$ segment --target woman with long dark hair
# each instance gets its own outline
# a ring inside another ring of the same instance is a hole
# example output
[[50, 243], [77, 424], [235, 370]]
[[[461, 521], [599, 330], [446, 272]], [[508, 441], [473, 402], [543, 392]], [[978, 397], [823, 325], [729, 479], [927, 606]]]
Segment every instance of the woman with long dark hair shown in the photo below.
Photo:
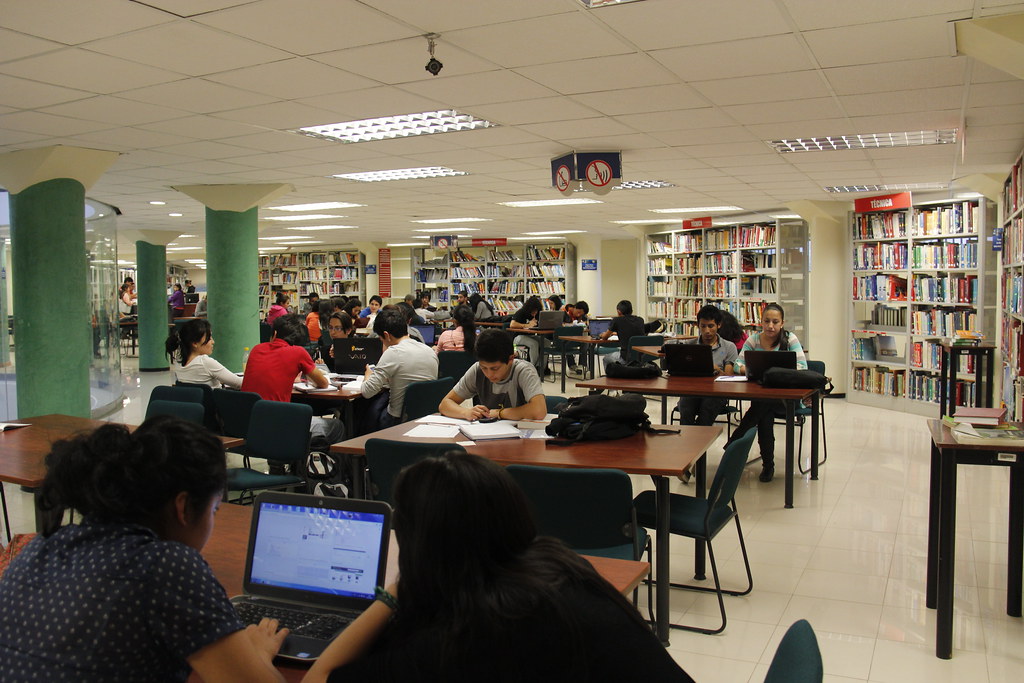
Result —
[[580, 556], [556, 539], [538, 536], [525, 496], [505, 470], [491, 461], [465, 453], [452, 453], [425, 459], [403, 470], [394, 482], [395, 528], [399, 545], [399, 583], [379, 592], [379, 599], [337, 638], [305, 677], [305, 682], [386, 680], [518, 682], [523, 681], [690, 681], [632, 606]]
[[475, 345], [477, 330], [472, 310], [467, 306], [458, 306], [452, 314], [456, 325], [453, 329], [446, 330], [439, 336], [435, 348], [435, 352], [451, 350], [473, 352]]
[[211, 326], [208, 320], [203, 318], [197, 318], [186, 322], [170, 335], [165, 343], [165, 353], [172, 361], [172, 371], [176, 381], [197, 384], [205, 384], [215, 388], [226, 386], [236, 389], [241, 388], [242, 378], [231, 372], [211, 356], [214, 345]]
[[513, 315], [508, 328], [514, 336], [516, 346], [528, 348], [529, 361], [533, 364], [541, 378], [550, 371], [544, 365], [543, 361], [542, 346], [543, 342], [541, 337], [531, 334], [517, 334], [514, 330], [535, 328], [539, 321], [538, 317], [544, 306], [538, 296], [530, 296], [524, 303]]
[[486, 300], [478, 293], [474, 292], [468, 299], [469, 305], [477, 321], [487, 321], [494, 317], [494, 310], [490, 303]]

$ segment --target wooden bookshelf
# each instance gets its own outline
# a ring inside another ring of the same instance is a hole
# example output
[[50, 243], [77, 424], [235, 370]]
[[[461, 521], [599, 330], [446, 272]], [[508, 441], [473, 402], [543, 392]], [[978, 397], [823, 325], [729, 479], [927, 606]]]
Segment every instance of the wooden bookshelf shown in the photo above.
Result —
[[315, 291], [321, 298], [333, 296], [363, 297], [365, 292], [364, 257], [359, 251], [317, 251], [313, 252], [285, 252], [259, 256], [259, 283], [260, 311], [267, 311], [273, 302], [274, 295], [279, 291], [287, 292], [292, 298], [291, 304], [298, 307], [300, 299]]
[[1000, 277], [1000, 301], [1001, 325], [999, 339], [999, 349], [1001, 358], [1002, 400], [1007, 406], [1008, 419], [1021, 420], [1024, 415], [1024, 314], [1024, 173], [1022, 169], [1022, 157], [1018, 155], [1004, 184], [1000, 207], [999, 228], [1002, 245]]

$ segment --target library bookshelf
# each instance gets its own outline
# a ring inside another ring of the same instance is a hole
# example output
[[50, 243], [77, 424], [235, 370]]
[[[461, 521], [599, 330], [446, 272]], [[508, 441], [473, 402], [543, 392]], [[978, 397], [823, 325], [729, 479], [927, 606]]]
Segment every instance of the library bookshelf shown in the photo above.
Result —
[[1000, 278], [1000, 304], [1001, 324], [999, 347], [1001, 360], [1002, 400], [1006, 405], [1008, 419], [1021, 420], [1024, 415], [1024, 328], [1024, 171], [1022, 167], [1022, 153], [1016, 159], [1004, 184], [1001, 205], [1001, 213], [998, 228], [1003, 245]]
[[568, 242], [530, 245], [463, 247], [445, 250], [425, 248], [414, 250], [414, 276], [418, 288], [431, 291], [433, 303], [444, 307], [461, 292], [478, 293], [490, 303], [497, 315], [512, 313], [519, 308], [527, 297], [535, 295], [543, 299], [555, 293], [564, 301], [575, 301], [576, 293], [575, 268], [575, 245]]
[[341, 296], [363, 298], [365, 290], [364, 256], [359, 251], [316, 251], [312, 252], [285, 252], [259, 256], [259, 291], [261, 312], [268, 310], [277, 291], [283, 291], [291, 297], [291, 306], [299, 306], [298, 299], [315, 292], [322, 297]]
[[806, 344], [807, 267], [809, 255], [806, 224], [803, 220], [781, 219], [772, 222], [727, 224], [650, 233], [647, 238], [647, 318], [664, 320], [670, 331], [680, 334], [697, 334], [696, 315], [702, 305], [711, 304], [732, 313], [742, 325], [752, 329], [759, 324], [761, 311], [769, 303], [780, 303], [786, 312], [786, 325]]
[[[994, 207], [983, 199], [913, 203], [908, 197], [909, 208], [851, 213], [850, 246], [852, 277], [850, 281], [850, 336], [848, 401], [936, 417], [939, 413], [941, 340], [954, 336], [957, 330], [976, 330], [992, 341], [995, 327], [995, 259], [989, 251]], [[963, 358], [951, 388], [958, 405], [976, 405], [974, 357]]]

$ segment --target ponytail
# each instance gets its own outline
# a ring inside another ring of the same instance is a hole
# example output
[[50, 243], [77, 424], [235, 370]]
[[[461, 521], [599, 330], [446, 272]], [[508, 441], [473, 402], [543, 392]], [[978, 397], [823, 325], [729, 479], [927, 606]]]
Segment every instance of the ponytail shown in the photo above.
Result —
[[453, 316], [457, 324], [463, 330], [464, 344], [464, 351], [473, 352], [475, 346], [476, 336], [476, 326], [474, 312], [469, 306], [462, 305], [457, 307], [453, 313]]

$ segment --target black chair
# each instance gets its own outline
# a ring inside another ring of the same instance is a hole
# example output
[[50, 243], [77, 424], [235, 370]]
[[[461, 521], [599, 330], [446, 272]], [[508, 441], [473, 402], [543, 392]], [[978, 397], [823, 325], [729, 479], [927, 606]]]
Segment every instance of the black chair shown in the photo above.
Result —
[[239, 438], [246, 438], [248, 434], [251, 414], [253, 407], [261, 398], [258, 393], [223, 389], [213, 389], [212, 394], [214, 403], [222, 422], [224, 435]]
[[189, 383], [177, 381], [174, 385], [175, 387], [198, 388], [203, 392], [203, 397], [202, 401], [205, 411], [203, 424], [212, 431], [218, 434], [222, 433], [222, 425], [213, 400], [213, 388], [205, 384], [201, 384]]
[[0, 484], [0, 506], [2, 506], [6, 536], [6, 542], [9, 544], [12, 538], [6, 498], [2, 481]]
[[764, 683], [820, 683], [823, 679], [823, 663], [819, 647], [812, 626], [802, 618], [790, 626], [780, 643], [773, 658]]
[[[727, 447], [714, 477], [706, 499], [677, 494], [670, 494], [670, 533], [687, 537], [706, 544], [715, 584], [715, 588], [685, 584], [669, 583], [674, 587], [705, 592], [716, 592], [723, 624], [717, 630], [685, 625], [670, 624], [672, 628], [687, 630], [708, 634], [716, 634], [725, 630], [727, 620], [723, 594], [740, 596], [749, 594], [753, 586], [752, 575], [735, 501], [735, 493], [740, 481], [749, 451], [756, 435], [756, 428], [751, 428]], [[732, 519], [735, 523], [748, 581], [747, 589], [740, 591], [722, 589], [712, 544], [712, 540]], [[648, 528], [656, 528], [657, 516], [655, 492], [650, 489], [638, 495], [634, 501], [639, 523]], [[657, 576], [659, 582], [670, 578]], [[658, 548], [659, 553], [667, 549]]]
[[205, 411], [201, 403], [195, 402], [169, 401], [159, 400], [151, 400], [147, 406], [146, 419], [159, 415], [167, 415], [177, 417], [199, 425], [203, 425]]
[[[307, 404], [260, 400], [253, 406], [246, 438], [245, 453], [249, 458], [264, 458], [272, 465], [290, 465], [294, 472], [302, 472], [309, 448], [312, 408]], [[225, 496], [226, 501], [230, 491], [239, 491], [239, 497], [233, 502], [242, 503], [247, 499], [251, 503], [257, 490], [293, 488], [305, 489], [305, 479], [294, 474], [268, 474], [254, 470], [249, 467], [229, 468]]]
[[[636, 346], [662, 346], [664, 341], [664, 337], [660, 335], [638, 335], [630, 338], [623, 344], [622, 362], [636, 361], [641, 359], [641, 354], [633, 350]], [[645, 360], [656, 360], [648, 356]]]
[[455, 381], [450, 377], [443, 377], [439, 379], [414, 382], [407, 385], [403, 407], [404, 421], [414, 420], [438, 412], [440, 402], [452, 389], [455, 385]]
[[271, 325], [261, 321], [259, 325], [260, 342], [263, 343], [269, 342], [271, 338], [273, 330]]
[[149, 398], [150, 402], [157, 400], [187, 402], [192, 402], [202, 404], [204, 395], [202, 390], [194, 387], [189, 387], [161, 385], [153, 388]]
[[392, 487], [394, 479], [403, 468], [427, 457], [444, 454], [450, 451], [466, 452], [463, 447], [450, 443], [421, 443], [371, 438], [365, 442], [365, 455], [371, 486], [367, 488], [367, 493], [372, 493], [372, 498], [394, 505]]
[[476, 361], [475, 355], [471, 352], [451, 350], [438, 352], [438, 378], [447, 377], [453, 378], [457, 384], [465, 374], [473, 365]]

